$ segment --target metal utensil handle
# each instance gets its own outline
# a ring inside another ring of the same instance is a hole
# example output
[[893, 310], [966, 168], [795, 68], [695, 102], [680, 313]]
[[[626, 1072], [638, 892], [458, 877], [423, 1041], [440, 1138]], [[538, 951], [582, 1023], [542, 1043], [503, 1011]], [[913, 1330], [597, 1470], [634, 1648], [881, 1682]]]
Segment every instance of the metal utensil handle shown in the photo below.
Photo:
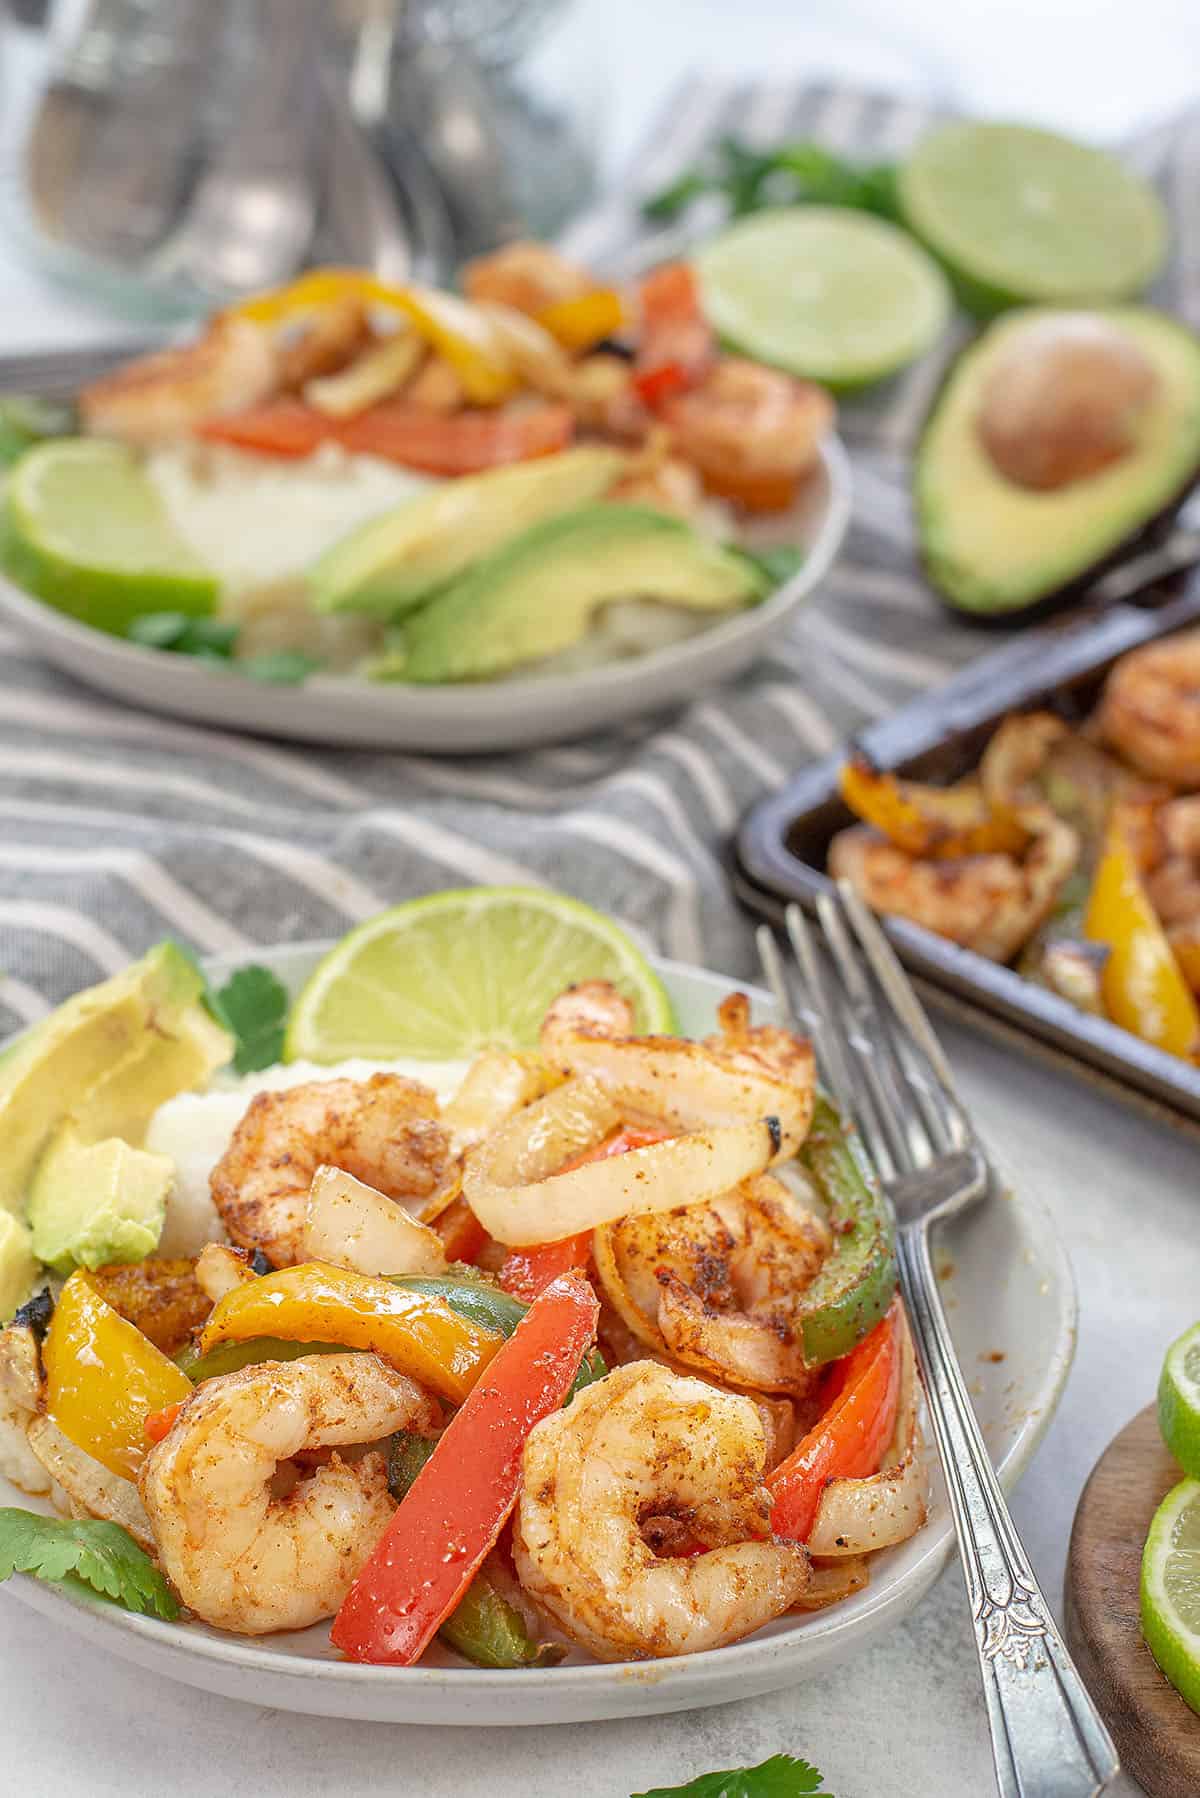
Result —
[[1109, 1735], [1072, 1663], [1027, 1558], [994, 1471], [957, 1362], [933, 1268], [926, 1224], [908, 1225], [898, 1233], [897, 1258], [945, 1476], [970, 1599], [1001, 1798], [1092, 1798], [1115, 1776], [1120, 1767]]

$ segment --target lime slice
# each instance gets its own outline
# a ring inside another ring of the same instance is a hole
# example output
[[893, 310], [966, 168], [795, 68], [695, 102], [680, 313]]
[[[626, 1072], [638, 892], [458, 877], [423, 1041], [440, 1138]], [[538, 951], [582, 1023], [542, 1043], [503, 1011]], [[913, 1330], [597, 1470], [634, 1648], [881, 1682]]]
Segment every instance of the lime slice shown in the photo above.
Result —
[[31, 450], [16, 464], [7, 489], [0, 540], [0, 566], [19, 585], [51, 605], [102, 630], [122, 634], [138, 614], [162, 610], [198, 615], [214, 611], [220, 585], [175, 530], [163, 505], [131, 450], [115, 443], [79, 438], [50, 441]]
[[1158, 1416], [1161, 1432], [1168, 1448], [1185, 1472], [1194, 1479], [1200, 1479], [1200, 1324], [1196, 1324], [1172, 1344], [1166, 1356], [1158, 1389]]
[[1200, 1481], [1186, 1478], [1171, 1490], [1154, 1516], [1143, 1554], [1141, 1580], [1141, 1618], [1145, 1640], [1163, 1673], [1193, 1710], [1200, 1712]]
[[670, 1031], [675, 1020], [665, 989], [634, 944], [613, 922], [585, 905], [549, 891], [511, 887], [484, 887], [443, 892], [388, 910], [345, 936], [318, 966], [295, 1003], [287, 1031], [285, 1058], [331, 1063], [354, 1057], [377, 1059], [458, 1059], [489, 1045], [526, 1049], [535, 1047], [546, 1008], [570, 983], [597, 978], [611, 980], [635, 1005], [638, 1031]]
[[843, 209], [814, 206], [763, 211], [732, 226], [698, 252], [696, 262], [706, 313], [719, 335], [745, 354], [839, 389], [856, 387], [891, 374], [927, 350], [945, 326], [950, 310], [949, 286], [935, 263], [910, 237], [882, 219]]
[[922, 140], [898, 174], [899, 201], [908, 224], [949, 269], [967, 306], [985, 315], [1012, 304], [1114, 301], [1141, 291], [1155, 274], [1165, 255], [1167, 228], [1162, 205], [1148, 185], [1108, 154], [1040, 129], [995, 123], [959, 123], [943, 126]]

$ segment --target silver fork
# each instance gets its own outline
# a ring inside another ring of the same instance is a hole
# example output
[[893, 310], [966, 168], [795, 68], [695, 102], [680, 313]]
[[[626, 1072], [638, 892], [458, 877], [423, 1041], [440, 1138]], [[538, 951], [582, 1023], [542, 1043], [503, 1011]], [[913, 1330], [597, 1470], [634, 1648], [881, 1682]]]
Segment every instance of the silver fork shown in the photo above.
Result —
[[827, 961], [798, 905], [788, 907], [785, 921], [802, 980], [789, 979], [776, 938], [765, 925], [757, 933], [763, 970], [784, 1017], [797, 1014], [814, 1039], [823, 1073], [845, 1119], [852, 1121], [895, 1211], [899, 1281], [910, 1318], [966, 1577], [1001, 1798], [1086, 1798], [1102, 1791], [1120, 1770], [1113, 1744], [1068, 1654], [1012, 1520], [971, 1405], [949, 1331], [931, 1258], [930, 1227], [986, 1199], [991, 1187], [990, 1168], [956, 1092], [948, 1063], [912, 987], [877, 922], [845, 882], [817, 898], [818, 915]]

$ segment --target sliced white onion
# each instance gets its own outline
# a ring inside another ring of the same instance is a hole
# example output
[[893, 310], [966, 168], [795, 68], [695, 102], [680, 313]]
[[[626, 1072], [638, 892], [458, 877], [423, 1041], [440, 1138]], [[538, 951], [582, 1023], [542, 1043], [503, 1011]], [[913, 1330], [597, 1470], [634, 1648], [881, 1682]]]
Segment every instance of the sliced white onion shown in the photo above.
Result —
[[557, 1240], [627, 1216], [697, 1204], [715, 1197], [765, 1169], [778, 1149], [778, 1133], [765, 1119], [697, 1131], [555, 1175], [565, 1161], [604, 1140], [624, 1116], [615, 1096], [596, 1079], [572, 1079], [504, 1124], [468, 1158], [463, 1177], [463, 1194], [476, 1216], [493, 1237], [514, 1247]]
[[121, 1525], [144, 1548], [154, 1554], [155, 1543], [149, 1520], [136, 1488], [132, 1482], [112, 1472], [73, 1443], [48, 1416], [42, 1415], [31, 1420], [28, 1432], [29, 1445], [50, 1478], [62, 1488], [70, 1502], [73, 1514], [89, 1516]]
[[906, 1540], [924, 1524], [927, 1513], [928, 1476], [923, 1457], [923, 1445], [917, 1417], [917, 1383], [915, 1357], [906, 1317], [900, 1309], [901, 1378], [896, 1428], [879, 1473], [864, 1479], [834, 1479], [822, 1495], [808, 1545], [812, 1555], [839, 1558], [873, 1552]]
[[256, 1277], [246, 1257], [225, 1244], [209, 1243], [201, 1251], [196, 1262], [194, 1272], [197, 1283], [207, 1298], [215, 1305], [231, 1291]]
[[444, 1272], [447, 1262], [441, 1237], [406, 1211], [402, 1205], [341, 1170], [321, 1165], [314, 1173], [306, 1205], [304, 1236], [307, 1259], [324, 1261], [367, 1275], [434, 1275]]

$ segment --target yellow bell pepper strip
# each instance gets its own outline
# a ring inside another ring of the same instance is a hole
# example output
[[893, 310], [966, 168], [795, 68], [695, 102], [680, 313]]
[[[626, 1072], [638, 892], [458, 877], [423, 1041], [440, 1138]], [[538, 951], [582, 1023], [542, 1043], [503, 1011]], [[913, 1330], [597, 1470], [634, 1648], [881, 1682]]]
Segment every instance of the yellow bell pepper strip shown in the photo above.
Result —
[[326, 268], [311, 271], [288, 286], [254, 297], [232, 309], [237, 316], [265, 325], [277, 325], [351, 297], [406, 318], [455, 370], [469, 399], [476, 405], [496, 405], [516, 390], [518, 379], [495, 326], [481, 311], [456, 294], [415, 286], [392, 286], [361, 270]]
[[503, 1341], [499, 1333], [463, 1318], [434, 1296], [402, 1289], [386, 1279], [354, 1273], [316, 1260], [285, 1268], [235, 1288], [216, 1304], [198, 1343], [204, 1356], [220, 1342], [268, 1336], [312, 1342], [322, 1341], [373, 1351], [441, 1397], [460, 1405]]
[[1012, 811], [1004, 807], [990, 807], [978, 787], [939, 789], [897, 779], [894, 775], [877, 770], [861, 756], [846, 762], [839, 775], [839, 787], [843, 800], [855, 815], [881, 832], [891, 842], [912, 856], [946, 859], [988, 853], [1020, 853], [1029, 842], [1029, 834]]
[[577, 297], [560, 300], [547, 307], [537, 315], [537, 321], [563, 347], [575, 353], [585, 352], [619, 331], [625, 322], [625, 309], [620, 292], [610, 288], [599, 288]]
[[1195, 1060], [1200, 1054], [1200, 1011], [1149, 898], [1139, 869], [1135, 834], [1124, 804], [1113, 805], [1100, 858], [1095, 872], [1085, 918], [1085, 935], [1089, 941], [1105, 945], [1109, 951], [1100, 975], [1105, 1009], [1110, 1019], [1152, 1045], [1183, 1058]]
[[71, 1274], [60, 1295], [42, 1349], [47, 1386], [47, 1411], [68, 1438], [112, 1472], [133, 1480], [150, 1446], [144, 1430], [146, 1415], [186, 1399], [194, 1388], [178, 1367], [103, 1299], [83, 1270]]
[[464, 1596], [516, 1503], [524, 1444], [535, 1425], [561, 1405], [595, 1334], [600, 1306], [587, 1280], [576, 1273], [557, 1278], [536, 1300], [439, 1439], [437, 1447], [396, 1512], [337, 1614], [331, 1632], [332, 1642], [354, 1661], [411, 1666]]

